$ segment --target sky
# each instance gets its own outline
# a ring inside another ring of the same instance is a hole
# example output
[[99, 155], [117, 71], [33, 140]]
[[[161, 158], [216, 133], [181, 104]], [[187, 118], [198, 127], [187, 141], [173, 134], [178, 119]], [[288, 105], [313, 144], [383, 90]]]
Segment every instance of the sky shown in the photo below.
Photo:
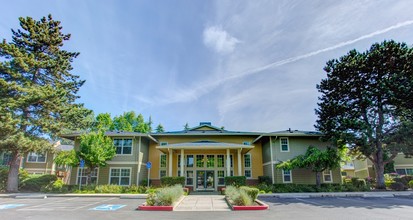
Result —
[[147, 119], [151, 116], [155, 126], [160, 123], [168, 130], [182, 130], [184, 125], [196, 126], [201, 122], [209, 122], [218, 127], [224, 126], [228, 130], [269, 132], [289, 129], [300, 130], [313, 130], [316, 119], [315, 111], [319, 95], [316, 86], [326, 75], [323, 68], [328, 60], [337, 59], [353, 49], [365, 51], [374, 43], [391, 39], [413, 45], [413, 1], [373, 0], [338, 1], [334, 0], [307, 1], [281, 0], [274, 1], [238, 0], [203, 1], [199, 0], [151, 0], [143, 1], [121, 0], [72, 0], [46, 1], [0, 0], [2, 8], [0, 15], [0, 39], [11, 40], [11, 29], [19, 29], [18, 17], [31, 17], [37, 20], [51, 13], [55, 20], [61, 21], [63, 33], [70, 33], [72, 38], [63, 45], [66, 50], [80, 52], [80, 56], [74, 60], [72, 73], [87, 81], [78, 93], [81, 97], [78, 101], [83, 103], [96, 114], [108, 112], [113, 116], [132, 110], [143, 115]]

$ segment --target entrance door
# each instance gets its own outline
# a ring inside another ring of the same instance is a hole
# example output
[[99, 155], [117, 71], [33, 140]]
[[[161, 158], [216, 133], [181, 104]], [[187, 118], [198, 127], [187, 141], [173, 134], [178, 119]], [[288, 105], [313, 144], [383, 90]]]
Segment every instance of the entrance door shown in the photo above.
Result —
[[197, 171], [197, 190], [214, 190], [214, 171]]

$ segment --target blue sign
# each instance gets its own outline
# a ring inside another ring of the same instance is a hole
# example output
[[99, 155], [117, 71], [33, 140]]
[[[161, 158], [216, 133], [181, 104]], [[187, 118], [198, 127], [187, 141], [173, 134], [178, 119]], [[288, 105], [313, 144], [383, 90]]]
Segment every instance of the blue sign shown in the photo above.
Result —
[[148, 161], [146, 164], [147, 169], [150, 169], [152, 165], [152, 163]]
[[96, 207], [92, 209], [89, 210], [107, 211], [114, 211], [124, 207], [125, 206], [127, 205], [113, 204], [103, 204], [105, 205], [101, 205]]
[[80, 167], [83, 168], [85, 164], [85, 162], [82, 158], [80, 161]]
[[26, 204], [2, 204], [4, 205], [0, 205], [0, 210], [5, 209], [9, 209], [23, 206]]

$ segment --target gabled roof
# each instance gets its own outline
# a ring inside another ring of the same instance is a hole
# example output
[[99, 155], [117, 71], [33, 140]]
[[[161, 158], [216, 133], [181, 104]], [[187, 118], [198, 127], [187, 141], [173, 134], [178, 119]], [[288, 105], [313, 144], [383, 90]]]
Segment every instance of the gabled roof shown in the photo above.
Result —
[[258, 136], [262, 134], [263, 133], [257, 132], [251, 132], [233, 131], [229, 131], [222, 128], [219, 128], [215, 126], [212, 126], [210, 122], [201, 122], [199, 126], [194, 127], [187, 130], [175, 131], [156, 133], [151, 133], [151, 135], [156, 136], [171, 136], [180, 135], [184, 136], [189, 135], [187, 136], [194, 135], [206, 135], [204, 136], [211, 135], [241, 135], [254, 136]]
[[[104, 135], [111, 137], [144, 137], [149, 139], [157, 143], [159, 142], [149, 134], [137, 132], [116, 131], [109, 131], [104, 133], [106, 134]], [[80, 135], [87, 133], [85, 132], [76, 132], [78, 133], [73, 133], [61, 135], [61, 137], [73, 140], [77, 137], [82, 136]]]

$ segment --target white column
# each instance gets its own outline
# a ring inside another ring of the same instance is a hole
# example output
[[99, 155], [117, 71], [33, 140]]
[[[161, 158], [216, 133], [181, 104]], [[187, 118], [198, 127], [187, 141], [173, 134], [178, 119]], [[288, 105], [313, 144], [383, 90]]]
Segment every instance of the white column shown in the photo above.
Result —
[[173, 162], [172, 164], [173, 157], [173, 153], [172, 149], [169, 149], [169, 153], [168, 166], [169, 171], [168, 176], [172, 176], [172, 166]]
[[226, 149], [226, 154], [227, 158], [226, 163], [226, 168], [227, 172], [226, 176], [230, 176], [230, 149]]
[[185, 162], [184, 157], [184, 149], [181, 149], [181, 159], [180, 164], [181, 172], [181, 176], [185, 176], [184, 173], [184, 160]]
[[241, 149], [238, 149], [237, 152], [238, 166], [238, 176], [242, 176], [241, 171], [242, 173], [241, 164], [242, 164], [241, 161]]

